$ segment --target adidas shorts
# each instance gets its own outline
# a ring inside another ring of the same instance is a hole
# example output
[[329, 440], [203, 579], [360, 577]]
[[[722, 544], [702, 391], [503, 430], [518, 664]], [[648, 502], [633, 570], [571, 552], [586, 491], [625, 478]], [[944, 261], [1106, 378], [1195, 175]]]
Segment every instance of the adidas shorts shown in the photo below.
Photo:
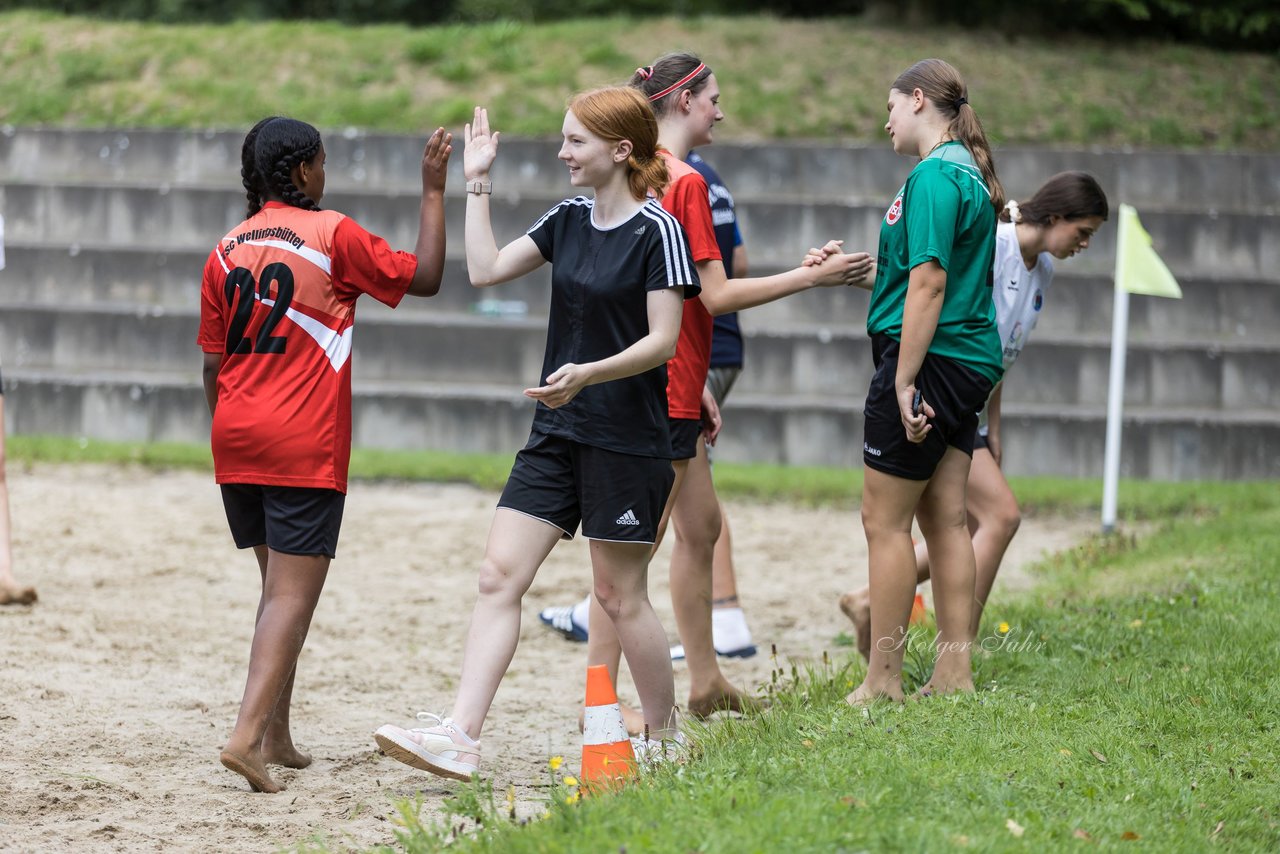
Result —
[[564, 539], [572, 539], [580, 523], [584, 537], [596, 540], [653, 544], [656, 538], [658, 523], [675, 478], [670, 460], [614, 452], [534, 430], [525, 448], [518, 452], [511, 472], [497, 505], [549, 523], [564, 531]]
[[264, 545], [277, 552], [294, 555], [335, 557], [345, 503], [345, 495], [333, 489], [225, 483], [220, 485], [226, 514], [235, 544], [241, 549]]
[[921, 443], [910, 443], [902, 423], [895, 387], [900, 342], [886, 335], [875, 335], [872, 339], [873, 358], [876, 366], [864, 408], [864, 462], [866, 466], [891, 475], [917, 481], [929, 480], [949, 447], [954, 447], [972, 457], [979, 413], [993, 389], [992, 383], [983, 376], [954, 360], [928, 352], [917, 375], [917, 386], [936, 414], [930, 421], [932, 428]]

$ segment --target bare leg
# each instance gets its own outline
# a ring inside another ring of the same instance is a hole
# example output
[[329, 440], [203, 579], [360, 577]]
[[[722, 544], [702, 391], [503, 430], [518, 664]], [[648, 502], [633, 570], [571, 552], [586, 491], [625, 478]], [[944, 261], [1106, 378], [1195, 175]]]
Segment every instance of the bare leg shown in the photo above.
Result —
[[652, 548], [647, 544], [620, 543], [592, 540], [591, 545], [595, 597], [619, 639], [641, 700], [645, 725], [653, 738], [658, 739], [672, 735], [675, 726], [673, 673], [666, 636], [648, 597], [647, 572]]
[[713, 607], [736, 607], [739, 599], [732, 553], [732, 538], [728, 520], [722, 503], [720, 506], [720, 533], [715, 542], [713, 555], [712, 584]]
[[509, 666], [517, 646], [521, 619], [521, 600], [532, 582], [537, 570], [564, 533], [551, 524], [505, 508], [498, 508], [492, 524], [479, 574], [477, 599], [473, 611], [464, 652], [460, 682], [451, 717], [471, 738], [478, 738], [500, 683]]
[[[982, 614], [1004, 555], [1020, 524], [1021, 518], [1017, 502], [1002, 472], [988, 449], [981, 448], [974, 451], [967, 486], [966, 505], [976, 564], [975, 603], [971, 626], [971, 638], [977, 638]], [[840, 608], [854, 624], [858, 651], [867, 659], [870, 651], [870, 588], [864, 587], [844, 594], [839, 601]], [[927, 542], [916, 544], [917, 585], [930, 580], [930, 564]]]
[[[311, 756], [296, 749], [292, 739], [289, 723], [291, 700], [296, 674], [296, 664], [290, 674], [268, 724], [261, 746], [264, 762], [294, 768], [305, 768], [312, 763]], [[255, 620], [255, 628], [261, 619], [265, 602], [266, 577], [269, 551], [265, 544], [253, 548], [258, 561], [263, 588]]]
[[222, 764], [246, 778], [255, 791], [276, 792], [283, 788], [267, 773], [262, 747], [264, 736], [294, 670], [331, 562], [328, 557], [291, 555], [269, 550], [262, 597], [251, 650], [249, 672], [244, 695], [234, 730], [221, 755]]
[[[601, 606], [598, 597], [593, 597], [591, 608], [588, 643], [588, 665], [606, 664], [616, 690], [618, 670], [622, 649], [611, 619]], [[655, 540], [649, 555], [650, 560], [657, 551], [664, 537], [675, 502], [682, 489], [688, 469], [689, 460], [673, 460], [674, 481], [660, 520]], [[624, 707], [624, 720], [628, 720], [628, 729], [636, 717], [633, 710]]]
[[690, 461], [682, 489], [676, 500], [672, 514], [672, 523], [676, 536], [671, 561], [671, 591], [673, 607], [690, 674], [689, 712], [698, 717], [705, 717], [720, 709], [740, 711], [751, 704], [750, 699], [729, 683], [720, 669], [713, 644], [711, 607], [713, 554], [720, 531], [720, 505], [715, 493], [705, 445], [699, 441], [696, 456]]
[[907, 480], [867, 467], [865, 471], [861, 516], [868, 545], [870, 591], [870, 625], [871, 639], [867, 674], [862, 684], [845, 699], [852, 704], [861, 704], [880, 698], [902, 701], [901, 673], [907, 626], [915, 587], [914, 556], [911, 540], [911, 525], [916, 506], [928, 482]]
[[0, 391], [0, 605], [16, 604], [23, 605], [34, 603], [38, 598], [34, 587], [20, 585], [13, 574], [12, 565], [11, 539], [8, 486], [5, 470], [4, 421], [4, 397]]
[[933, 597], [938, 627], [937, 654], [933, 675], [921, 691], [922, 695], [973, 690], [971, 663], [971, 642], [970, 625], [973, 607], [975, 569], [973, 548], [965, 505], [966, 483], [969, 475], [970, 457], [956, 448], [948, 448], [919, 501], [917, 518], [931, 555]]
[[1021, 518], [1016, 499], [1002, 471], [988, 449], [978, 449], [974, 453], [967, 489], [967, 501], [976, 567], [974, 604], [970, 628], [970, 638], [977, 638], [983, 611], [1005, 553], [1020, 525]]

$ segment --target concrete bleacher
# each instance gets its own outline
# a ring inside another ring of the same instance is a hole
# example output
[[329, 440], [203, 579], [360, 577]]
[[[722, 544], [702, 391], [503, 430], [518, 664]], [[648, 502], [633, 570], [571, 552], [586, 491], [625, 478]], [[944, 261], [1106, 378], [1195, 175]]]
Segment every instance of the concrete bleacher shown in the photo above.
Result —
[[[135, 440], [204, 440], [208, 429], [195, 341], [200, 271], [213, 241], [243, 217], [238, 132], [3, 130], [0, 134], [0, 211], [5, 217], [7, 268], [0, 273], [0, 338], [10, 431]], [[1132, 298], [1123, 474], [1142, 478], [1280, 477], [1280, 157], [1257, 154], [1019, 150], [997, 151], [997, 164], [1010, 195], [1023, 198], [1052, 172], [1079, 167], [1099, 176], [1113, 203], [1132, 203], [1184, 288], [1184, 301]], [[447, 208], [449, 256], [442, 293], [428, 300], [409, 299], [394, 313], [369, 299], [359, 305], [354, 362], [354, 442], [362, 446], [512, 452], [524, 442], [533, 409], [520, 390], [536, 382], [544, 345], [548, 270], [488, 291], [469, 287], [462, 258], [461, 153], [454, 157]], [[865, 332], [866, 292], [844, 288], [809, 292], [743, 314], [748, 364], [727, 408], [721, 459], [856, 466], [861, 460], [861, 408], [872, 366]], [[1115, 227], [1108, 224], [1081, 257], [1062, 264], [1033, 342], [1008, 378], [1004, 401], [1007, 468], [1014, 474], [1094, 475], [1101, 471], [1110, 342]], [[883, 210], [912, 165], [883, 146], [785, 144], [762, 146], [718, 145], [706, 153], [734, 189], [755, 273], [773, 272], [795, 264], [808, 246], [839, 236], [849, 249], [873, 245]], [[411, 248], [416, 237], [421, 138], [327, 132], [327, 206], [344, 211], [400, 248]], [[494, 222], [499, 241], [512, 238], [570, 190], [553, 142], [504, 139], [495, 179]]]

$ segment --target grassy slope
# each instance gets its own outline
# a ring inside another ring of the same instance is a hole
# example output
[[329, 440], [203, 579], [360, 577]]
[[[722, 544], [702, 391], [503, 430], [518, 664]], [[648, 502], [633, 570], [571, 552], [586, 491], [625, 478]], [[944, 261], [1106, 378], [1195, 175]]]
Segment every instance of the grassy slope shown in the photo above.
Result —
[[418, 29], [390, 26], [351, 28], [325, 22], [172, 26], [107, 22], [24, 12], [0, 14], [0, 123], [105, 126], [242, 127], [271, 112], [286, 112], [325, 127], [360, 126], [378, 130], [416, 132], [440, 124], [459, 127], [477, 100], [489, 105], [505, 131], [516, 134], [556, 134], [565, 100], [574, 90], [625, 79], [635, 67], [672, 48], [697, 50], [716, 68], [725, 95], [722, 139], [800, 138], [880, 140], [888, 84], [910, 61], [942, 55], [967, 75], [971, 98], [995, 142], [1278, 149], [1280, 145], [1280, 64], [1276, 57], [1156, 43], [1110, 43], [1072, 38], [1012, 40], [989, 32], [898, 28], [854, 18], [799, 21], [760, 17], [574, 21], [534, 26], [510, 23]]

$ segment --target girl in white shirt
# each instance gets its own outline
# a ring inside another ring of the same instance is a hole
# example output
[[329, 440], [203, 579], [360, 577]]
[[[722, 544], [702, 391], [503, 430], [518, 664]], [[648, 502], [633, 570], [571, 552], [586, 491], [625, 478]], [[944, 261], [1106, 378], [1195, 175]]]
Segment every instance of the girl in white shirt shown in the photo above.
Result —
[[[1053, 260], [1068, 258], [1085, 249], [1108, 215], [1108, 201], [1097, 181], [1088, 173], [1073, 171], [1055, 174], [1025, 203], [1010, 202], [1000, 215], [993, 272], [993, 294], [1006, 374], [1021, 352], [1037, 322], [1054, 272]], [[1002, 383], [995, 388], [980, 420], [966, 491], [966, 504], [976, 561], [975, 600], [971, 623], [971, 637], [976, 639], [983, 609], [1005, 552], [1020, 524], [1020, 510], [1002, 470], [1001, 401]], [[869, 588], [865, 588], [842, 595], [839, 606], [855, 625], [859, 652], [869, 658], [871, 641]], [[916, 545], [917, 578], [920, 584], [930, 578], [929, 558], [925, 544]]]

